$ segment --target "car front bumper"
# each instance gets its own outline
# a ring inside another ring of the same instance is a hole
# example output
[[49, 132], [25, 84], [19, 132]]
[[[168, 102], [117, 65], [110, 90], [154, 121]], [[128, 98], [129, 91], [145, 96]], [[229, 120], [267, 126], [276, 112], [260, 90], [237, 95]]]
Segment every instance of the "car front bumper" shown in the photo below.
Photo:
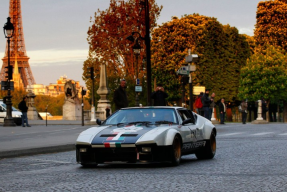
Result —
[[[85, 164], [98, 164], [112, 162], [138, 163], [145, 163], [158, 162], [171, 161], [171, 152], [172, 146], [158, 146], [154, 145], [149, 145], [132, 147], [120, 148], [93, 148], [87, 145], [76, 145], [76, 158], [78, 163]], [[151, 151], [149, 152], [143, 152], [142, 149], [144, 147], [150, 147]]]

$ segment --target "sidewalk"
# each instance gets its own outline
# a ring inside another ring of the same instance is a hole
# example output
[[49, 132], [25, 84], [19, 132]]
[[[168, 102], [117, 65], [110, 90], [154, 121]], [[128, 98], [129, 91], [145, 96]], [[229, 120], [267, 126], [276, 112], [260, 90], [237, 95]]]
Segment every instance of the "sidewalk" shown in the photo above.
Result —
[[90, 127], [97, 126], [95, 122], [84, 122], [84, 126], [82, 126], [82, 121], [53, 120], [48, 120], [46, 125], [46, 121], [42, 120], [29, 120], [30, 127], [24, 127], [20, 126], [12, 127], [3, 127], [3, 122], [0, 126], [0, 159], [5, 158], [39, 154], [47, 153], [51, 153], [64, 151], [75, 150], [75, 143], [77, 138], [80, 133]]

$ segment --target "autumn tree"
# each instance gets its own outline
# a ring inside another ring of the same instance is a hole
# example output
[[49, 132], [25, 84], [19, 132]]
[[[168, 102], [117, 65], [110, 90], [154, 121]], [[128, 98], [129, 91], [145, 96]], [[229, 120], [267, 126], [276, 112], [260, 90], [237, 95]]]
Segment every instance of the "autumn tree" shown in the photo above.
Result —
[[256, 50], [255, 54], [250, 57], [247, 62], [247, 65], [241, 69], [241, 77], [239, 91], [239, 97], [242, 99], [247, 99], [251, 101], [255, 101], [261, 99], [261, 97], [271, 101], [286, 100], [287, 96], [287, 91], [286, 93], [287, 85], [287, 76], [286, 72], [287, 62], [286, 52], [279, 47], [275, 47], [270, 45], [266, 45], [266, 46]]
[[254, 37], [255, 39], [256, 45], [261, 46], [268, 44], [282, 47], [283, 49], [287, 50], [287, 39], [286, 35], [287, 31], [287, 1], [285, 0], [275, 0], [273, 1], [262, 1], [258, 4], [256, 17], [257, 21], [255, 27]]
[[[140, 0], [110, 0], [110, 7], [103, 11], [99, 10], [95, 13], [94, 20], [90, 20], [92, 24], [88, 31], [89, 55], [88, 59], [84, 62], [83, 71], [83, 78], [89, 90], [91, 90], [91, 82], [88, 78], [88, 67], [94, 66], [95, 70], [96, 81], [96, 87], [98, 87], [99, 79], [99, 68], [101, 63], [106, 64], [109, 84], [112, 91], [119, 86], [119, 79], [124, 78], [127, 80], [132, 92], [127, 95], [133, 94], [136, 75], [136, 66], [138, 61], [139, 66], [138, 68], [139, 78], [143, 78], [146, 72], [142, 70], [139, 70], [143, 68], [143, 59], [145, 56], [145, 45], [143, 40], [139, 38], [139, 42], [142, 48], [143, 48], [137, 62], [132, 49], [133, 43], [126, 38], [131, 35], [135, 31], [134, 38], [137, 38], [139, 33], [141, 37], [145, 37], [145, 16], [144, 18], [145, 11]], [[155, 2], [155, 0], [150, 0], [150, 29], [152, 30], [156, 25], [156, 20], [159, 16], [162, 7], [158, 6]]]
[[239, 83], [240, 69], [246, 65], [246, 60], [250, 55], [250, 49], [245, 36], [239, 34], [237, 29], [228, 25], [223, 25], [218, 22], [217, 19], [199, 15], [198, 13], [191, 15], [186, 15], [180, 19], [175, 17], [170, 21], [160, 26], [153, 31], [152, 38], [152, 63], [153, 75], [157, 80], [157, 82], [164, 84], [169, 94], [169, 101], [181, 99], [180, 77], [175, 73], [181, 66], [185, 65], [185, 58], [188, 53], [188, 49], [191, 49], [191, 53], [199, 55], [199, 60], [196, 64], [196, 71], [192, 73], [193, 86], [199, 85], [204, 86], [217, 94], [217, 98], [225, 97], [227, 101], [232, 101], [237, 96]]

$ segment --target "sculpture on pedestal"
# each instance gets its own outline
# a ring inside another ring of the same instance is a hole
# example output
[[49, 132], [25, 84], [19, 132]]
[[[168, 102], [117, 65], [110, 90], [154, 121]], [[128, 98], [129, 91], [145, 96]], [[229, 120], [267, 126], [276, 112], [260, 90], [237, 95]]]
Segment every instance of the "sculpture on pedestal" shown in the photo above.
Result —
[[28, 106], [27, 116], [29, 120], [36, 120], [40, 119], [38, 115], [38, 113], [34, 105], [34, 100], [36, 96], [34, 93], [32, 93], [31, 89], [27, 95], [26, 94], [27, 98], [27, 108]]
[[258, 100], [258, 115], [256, 120], [252, 121], [253, 124], [264, 124], [269, 123], [267, 121], [262, 118], [262, 101], [260, 100]]
[[[107, 98], [107, 97], [110, 92], [109, 87], [108, 89], [107, 75], [106, 70], [106, 66], [105, 64], [101, 64], [100, 79], [100, 83], [99, 88], [97, 91], [97, 92], [100, 96], [101, 97], [99, 101], [98, 102], [97, 111], [95, 116], [101, 120], [105, 120], [107, 115], [106, 114], [108, 110], [105, 110], [111, 108], [110, 102]], [[110, 109], [109, 113], [111, 114], [112, 112]]]
[[78, 91], [76, 90], [76, 86], [71, 80], [67, 82], [66, 82], [64, 86], [65, 96], [65, 101], [63, 107], [63, 120], [81, 120], [81, 106], [80, 101], [78, 97]]

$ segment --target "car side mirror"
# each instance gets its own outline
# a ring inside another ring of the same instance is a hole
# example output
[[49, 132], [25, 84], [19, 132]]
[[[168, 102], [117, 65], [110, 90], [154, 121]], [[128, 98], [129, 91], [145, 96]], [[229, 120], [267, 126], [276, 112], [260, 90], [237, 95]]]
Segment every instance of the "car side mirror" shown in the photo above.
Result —
[[96, 122], [99, 126], [100, 125], [102, 124], [102, 121], [99, 119], [97, 119]]
[[187, 118], [189, 119], [184, 120], [182, 124], [183, 125], [191, 123], [193, 123], [192, 119], [191, 118]]

